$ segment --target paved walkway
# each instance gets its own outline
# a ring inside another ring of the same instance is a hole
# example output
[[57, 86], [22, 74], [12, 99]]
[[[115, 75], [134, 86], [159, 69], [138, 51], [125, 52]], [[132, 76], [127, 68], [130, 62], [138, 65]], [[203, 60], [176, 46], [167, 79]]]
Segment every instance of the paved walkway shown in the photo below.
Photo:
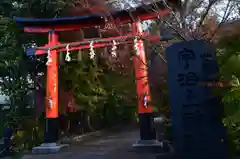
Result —
[[[44, 155], [26, 155], [21, 159], [77, 159], [147, 159], [156, 159], [157, 154], [144, 153], [138, 153], [133, 151], [132, 144], [136, 142], [139, 138], [139, 132], [136, 130], [130, 130], [127, 132], [121, 132], [109, 133], [108, 135], [102, 136], [101, 136], [90, 141], [84, 141], [86, 142], [72, 144], [70, 148], [67, 149], [62, 152], [56, 154]], [[157, 157], [162, 159], [166, 159], [168, 158], [162, 157]]]

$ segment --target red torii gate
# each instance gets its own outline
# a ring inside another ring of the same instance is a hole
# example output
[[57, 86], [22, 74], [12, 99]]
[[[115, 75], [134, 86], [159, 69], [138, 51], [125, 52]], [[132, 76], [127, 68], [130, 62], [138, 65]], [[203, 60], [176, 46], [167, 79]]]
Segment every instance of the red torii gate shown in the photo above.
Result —
[[[46, 104], [46, 127], [44, 143], [55, 143], [58, 139], [58, 126], [57, 122], [58, 114], [58, 52], [68, 50], [69, 51], [90, 48], [90, 40], [86, 40], [78, 42], [66, 43], [61, 44], [59, 41], [57, 32], [73, 30], [78, 30], [79, 28], [95, 26], [101, 26], [105, 24], [104, 18], [100, 15], [94, 14], [94, 15], [79, 17], [73, 17], [50, 19], [35, 19], [14, 17], [15, 21], [20, 25], [24, 27], [24, 31], [30, 33], [48, 33], [48, 44], [43, 47], [32, 48], [27, 51], [32, 52], [32, 55], [39, 55], [48, 53], [51, 58], [50, 64], [47, 67], [47, 81]], [[140, 141], [155, 141], [156, 137], [155, 132], [152, 126], [152, 108], [147, 101], [150, 101], [149, 89], [147, 76], [146, 60], [143, 42], [143, 39], [147, 39], [153, 41], [168, 40], [157, 36], [150, 36], [143, 32], [140, 21], [155, 19], [170, 12], [166, 9], [152, 12], [148, 11], [141, 7], [138, 7], [130, 16], [127, 11], [112, 13], [113, 19], [117, 19], [114, 23], [117, 25], [121, 23], [132, 23], [132, 33], [126, 36], [111, 37], [111, 38], [94, 39], [93, 48], [109, 46], [113, 44], [112, 41], [116, 39], [117, 44], [132, 43], [137, 37], [138, 51], [138, 55], [134, 56], [134, 67], [137, 80], [138, 108], [140, 128]], [[137, 21], [133, 22], [132, 15]], [[154, 8], [150, 4], [148, 8]]]

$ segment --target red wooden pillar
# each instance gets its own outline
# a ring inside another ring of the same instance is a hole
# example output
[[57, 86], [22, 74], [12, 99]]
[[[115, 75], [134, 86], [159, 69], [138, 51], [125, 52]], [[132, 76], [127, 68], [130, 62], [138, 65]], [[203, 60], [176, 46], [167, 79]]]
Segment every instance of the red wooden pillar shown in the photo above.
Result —
[[[134, 64], [136, 79], [137, 90], [138, 100], [138, 111], [139, 117], [140, 135], [140, 139], [143, 140], [155, 140], [156, 138], [155, 129], [154, 131], [153, 122], [152, 111], [152, 107], [149, 102], [150, 100], [150, 92], [148, 82], [148, 75], [146, 58], [144, 44], [142, 40], [138, 40], [139, 55], [135, 55], [134, 58]], [[133, 23], [132, 28], [133, 34], [136, 35], [141, 35], [143, 32], [142, 27], [140, 21]]]
[[[48, 55], [51, 60], [47, 66], [47, 79], [46, 98], [46, 109], [45, 107], [46, 115], [46, 122], [45, 139], [45, 143], [55, 143], [58, 139], [58, 55], [56, 50], [51, 50], [49, 55]], [[49, 32], [48, 41], [49, 46], [53, 46], [58, 44], [58, 36], [54, 31], [50, 31], [52, 32]]]

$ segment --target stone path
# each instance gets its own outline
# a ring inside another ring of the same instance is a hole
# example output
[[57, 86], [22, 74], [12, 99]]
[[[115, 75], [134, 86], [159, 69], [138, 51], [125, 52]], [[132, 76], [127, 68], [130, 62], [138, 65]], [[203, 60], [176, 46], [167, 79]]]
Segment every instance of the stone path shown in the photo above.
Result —
[[[149, 153], [141, 153], [133, 151], [132, 144], [136, 142], [139, 138], [139, 132], [136, 130], [129, 130], [126, 132], [121, 132], [109, 133], [108, 135], [102, 136], [99, 137], [85, 142], [72, 144], [71, 147], [63, 151], [56, 154], [44, 155], [26, 155], [21, 159], [67, 159], [65, 158], [72, 159], [147, 159], [156, 159], [157, 153], [153, 154]], [[169, 158], [163, 157], [157, 157], [158, 158], [164, 159], [168, 159]]]

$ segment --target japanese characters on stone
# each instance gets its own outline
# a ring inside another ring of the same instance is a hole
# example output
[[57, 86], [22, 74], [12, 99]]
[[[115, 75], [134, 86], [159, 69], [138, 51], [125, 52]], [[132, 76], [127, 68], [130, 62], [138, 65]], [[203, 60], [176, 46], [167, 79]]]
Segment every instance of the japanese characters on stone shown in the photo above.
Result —
[[197, 136], [193, 134], [192, 130], [195, 125], [196, 127], [196, 123], [202, 118], [203, 114], [200, 108], [200, 106], [198, 102], [197, 104], [195, 99], [196, 97], [195, 87], [199, 84], [199, 78], [196, 72], [193, 72], [193, 69], [191, 69], [191, 64], [192, 62], [196, 62], [196, 57], [195, 52], [187, 48], [184, 48], [179, 52], [178, 57], [180, 67], [183, 67], [184, 72], [179, 72], [177, 76], [177, 81], [179, 85], [179, 86], [183, 88], [185, 93], [184, 95], [186, 100], [183, 101], [185, 101], [182, 105], [182, 117], [184, 136], [183, 135], [184, 145], [184, 150], [185, 152], [189, 152], [191, 153], [194, 148], [193, 147], [194, 143], [196, 146], [196, 140]]
[[184, 69], [188, 69], [190, 66], [189, 62], [192, 60], [196, 60], [196, 57], [193, 51], [189, 49], [185, 48], [179, 52], [179, 60], [180, 64], [183, 63], [184, 63]]

